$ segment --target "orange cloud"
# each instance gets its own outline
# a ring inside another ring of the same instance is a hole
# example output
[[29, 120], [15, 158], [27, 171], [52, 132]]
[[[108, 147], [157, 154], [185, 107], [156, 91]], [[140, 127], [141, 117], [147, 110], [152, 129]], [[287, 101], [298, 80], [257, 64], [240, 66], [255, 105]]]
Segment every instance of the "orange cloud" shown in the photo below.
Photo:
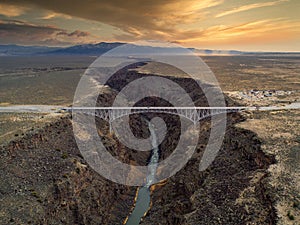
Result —
[[261, 20], [252, 22], [228, 26], [222, 25], [217, 26], [213, 26], [201, 31], [192, 33], [193, 32], [187, 33], [190, 35], [185, 37], [186, 32], [182, 32], [182, 34], [178, 37], [182, 36], [182, 39], [177, 39], [177, 41], [187, 43], [193, 43], [198, 45], [213, 44], [217, 45], [230, 43], [233, 44], [243, 43], [248, 44], [260, 44], [273, 42], [277, 42], [300, 37], [300, 22], [285, 20], [279, 18], [277, 19]]
[[225, 11], [216, 15], [215, 17], [221, 17], [237, 13], [250, 10], [253, 9], [265, 7], [269, 6], [273, 6], [281, 3], [289, 1], [290, 0], [277, 0], [279, 1], [267, 2], [261, 3], [257, 3], [246, 5], [236, 8], [235, 8], [231, 10]]
[[40, 18], [44, 20], [49, 20], [55, 18], [59, 18], [57, 17], [68, 19], [72, 19], [72, 17], [64, 14], [52, 12], [50, 12], [46, 13], [43, 17]]
[[163, 1], [159, 0], [143, 1], [143, 3], [139, 0], [122, 1], [118, 0], [91, 0], [83, 3], [81, 0], [67, 0], [63, 1], [59, 0], [30, 0], [26, 1], [22, 0], [11, 0], [10, 3], [16, 5], [22, 5], [26, 4], [32, 7], [38, 7], [54, 12], [45, 16], [44, 19], [49, 19], [53, 18], [59, 14], [67, 15], [89, 20], [93, 20], [114, 26], [130, 34], [135, 35], [136, 30], [143, 33], [149, 33], [153, 30], [172, 33], [177, 26], [180, 25], [193, 23], [198, 21], [206, 14], [205, 9], [222, 4], [225, 0], [167, 0]]
[[26, 7], [18, 6], [16, 6], [4, 3], [0, 3], [0, 14], [8, 17], [14, 17], [22, 15], [27, 9]]

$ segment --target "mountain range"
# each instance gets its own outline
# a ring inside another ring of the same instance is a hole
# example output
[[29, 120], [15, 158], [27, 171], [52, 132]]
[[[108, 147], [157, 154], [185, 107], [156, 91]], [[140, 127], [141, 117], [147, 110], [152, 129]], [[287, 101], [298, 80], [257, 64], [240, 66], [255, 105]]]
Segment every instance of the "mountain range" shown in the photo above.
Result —
[[[38, 55], [87, 55], [98, 56], [103, 54], [117, 47], [118, 47], [123, 45], [127, 43], [115, 42], [110, 43], [106, 42], [103, 42], [95, 44], [86, 44], [78, 45], [67, 47], [58, 47], [36, 46], [7, 45], [0, 45], [0, 56], [15, 56]], [[189, 48], [193, 53], [201, 55], [242, 55], [265, 54], [298, 54], [300, 53], [278, 52], [247, 52], [232, 50], [217, 50], [203, 49]], [[133, 53], [133, 54], [142, 53], [152, 53], [161, 52], [162, 49], [170, 54], [177, 54], [182, 53], [182, 49], [174, 47], [167, 47], [139, 46], [132, 44], [127, 44], [126, 46], [128, 54]]]

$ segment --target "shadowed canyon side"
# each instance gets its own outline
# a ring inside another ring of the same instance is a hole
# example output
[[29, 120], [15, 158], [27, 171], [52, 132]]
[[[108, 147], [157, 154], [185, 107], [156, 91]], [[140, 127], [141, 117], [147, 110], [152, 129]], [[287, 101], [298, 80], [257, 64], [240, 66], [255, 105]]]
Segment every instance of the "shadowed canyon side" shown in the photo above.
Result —
[[1, 180], [0, 184], [1, 196], [1, 215], [0, 223], [5, 224], [118, 224], [121, 218], [125, 218], [131, 206], [135, 193], [135, 189], [129, 187], [116, 184], [104, 179], [90, 168], [85, 162], [80, 153], [76, 145], [73, 135], [71, 122], [69, 117], [65, 117], [53, 123], [47, 125], [38, 131], [29, 133], [23, 138], [12, 142], [1, 148]]
[[[32, 132], [2, 147], [0, 156], [1, 170], [0, 193], [2, 197], [0, 203], [1, 218], [0, 223], [7, 224], [21, 223], [26, 224], [122, 224], [133, 209], [137, 188], [119, 185], [105, 179], [92, 170], [82, 157], [76, 145], [72, 131], [71, 118], [67, 116], [50, 123], [38, 131]], [[186, 166], [174, 176], [158, 184], [151, 186], [151, 207], [139, 224], [187, 224], [191, 225], [208, 224], [244, 224], [248, 223], [275, 224], [275, 214], [271, 193], [266, 181], [268, 166], [275, 161], [273, 157], [265, 155], [261, 150], [260, 141], [255, 134], [244, 129], [237, 128], [235, 124], [245, 120], [243, 116], [232, 112], [227, 119], [228, 127], [222, 148], [214, 162], [206, 171], [200, 172], [198, 166], [209, 137], [210, 125], [210, 119], [201, 120], [199, 143], [193, 156]], [[147, 165], [151, 158], [151, 152], [140, 152], [129, 149], [122, 145], [113, 134], [109, 134], [108, 123], [96, 117], [98, 133], [110, 153], [120, 161], [138, 165]], [[167, 125], [167, 133], [166, 138], [159, 147], [160, 161], [168, 157], [176, 146], [180, 128], [179, 116], [161, 114]], [[98, 105], [110, 105], [116, 95], [116, 90], [120, 90], [122, 84], [146, 75], [126, 68], [111, 79], [108, 83], [112, 90], [98, 97]], [[150, 114], [141, 115], [132, 115], [130, 122], [134, 134], [139, 137], [147, 137], [150, 133], [147, 122], [142, 117], [149, 119], [158, 115]], [[177, 77], [173, 79], [187, 89], [190, 94], [199, 105], [206, 105], [206, 100], [199, 92], [196, 96], [196, 92], [191, 81]], [[148, 105], [169, 105], [160, 98], [148, 98], [138, 103], [139, 106]], [[228, 106], [235, 103], [227, 99]]]

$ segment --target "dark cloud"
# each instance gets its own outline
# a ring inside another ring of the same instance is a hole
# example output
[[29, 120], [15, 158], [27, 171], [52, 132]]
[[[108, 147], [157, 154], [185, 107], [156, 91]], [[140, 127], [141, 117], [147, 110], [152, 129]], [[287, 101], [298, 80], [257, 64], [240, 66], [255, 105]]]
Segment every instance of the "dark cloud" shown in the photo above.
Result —
[[[164, 38], [171, 34], [177, 35], [177, 25], [188, 24], [196, 21], [203, 16], [200, 10], [220, 4], [224, 1], [222, 0], [163, 0], [147, 0], [143, 1], [139, 0], [131, 0], [127, 1], [121, 0], [89, 0], [85, 1], [77, 0], [50, 0], [11, 0], [9, 4], [21, 5], [25, 5], [28, 7], [38, 7], [58, 13], [86, 19], [102, 22], [119, 28], [127, 33], [123, 38], [128, 39], [134, 37], [135, 39], [150, 38]], [[6, 1], [4, 0], [0, 0], [0, 3]]]
[[60, 36], [76, 37], [86, 37], [90, 35], [88, 32], [81, 31], [77, 30], [76, 30], [73, 32], [69, 33], [65, 31], [61, 31], [57, 33], [58, 36], [62, 35]]
[[[15, 43], [28, 45], [35, 44], [60, 45], [68, 45], [83, 42], [82, 38], [90, 37], [89, 33], [77, 30], [70, 32], [65, 31], [67, 30], [62, 29], [52, 26], [45, 26], [37, 25], [18, 20], [0, 20], [0, 40], [1, 44], [8, 44]], [[89, 40], [89, 38], [84, 40], [85, 42]]]

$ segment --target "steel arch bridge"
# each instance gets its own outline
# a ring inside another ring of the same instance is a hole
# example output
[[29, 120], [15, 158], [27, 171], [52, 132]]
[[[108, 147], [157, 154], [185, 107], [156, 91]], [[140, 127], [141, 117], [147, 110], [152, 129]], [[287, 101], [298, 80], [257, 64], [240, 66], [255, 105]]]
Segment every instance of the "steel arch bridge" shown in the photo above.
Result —
[[237, 112], [247, 110], [253, 110], [257, 108], [253, 107], [71, 107], [69, 108], [63, 108], [62, 110], [74, 113], [82, 114], [97, 117], [107, 121], [111, 124], [115, 120], [129, 115], [145, 113], [160, 113], [177, 115], [185, 118], [189, 120], [195, 124], [199, 121], [206, 118], [216, 115], [227, 113]]

